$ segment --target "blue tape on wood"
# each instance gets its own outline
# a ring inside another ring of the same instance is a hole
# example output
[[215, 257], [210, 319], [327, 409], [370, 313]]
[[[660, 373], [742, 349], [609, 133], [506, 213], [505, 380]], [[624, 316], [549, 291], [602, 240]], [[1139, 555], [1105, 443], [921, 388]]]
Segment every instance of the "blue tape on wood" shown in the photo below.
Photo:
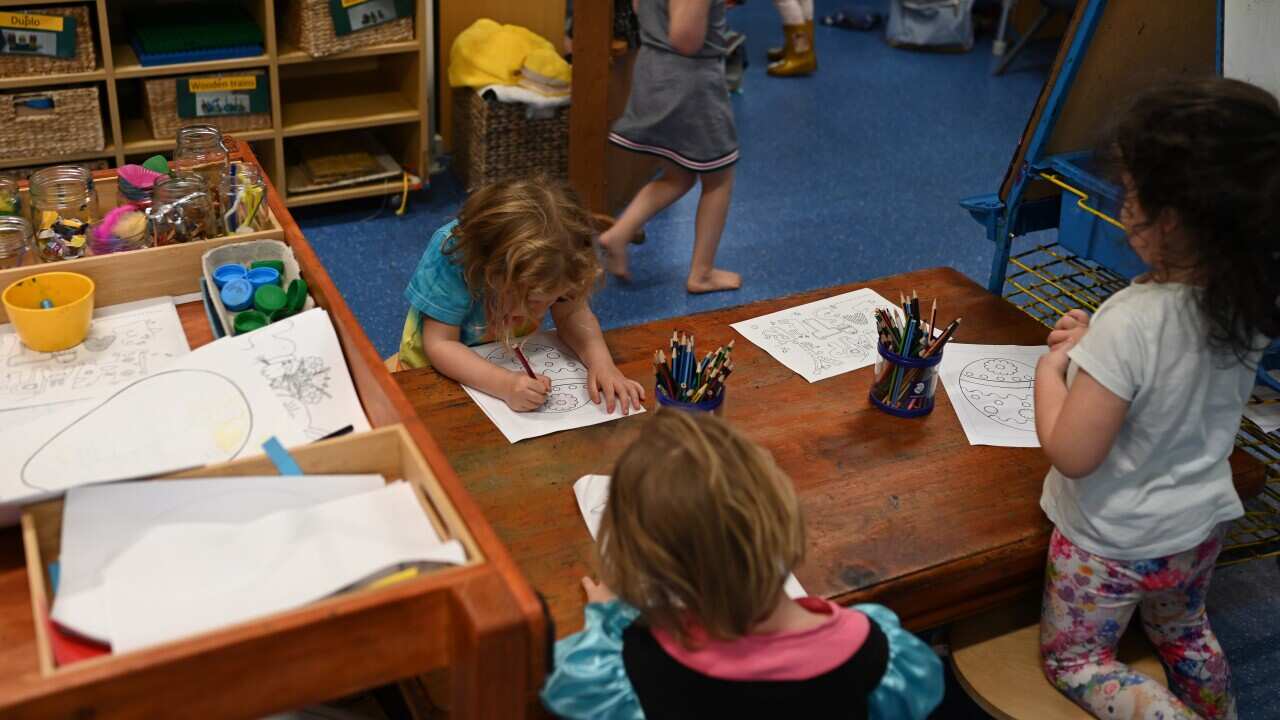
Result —
[[302, 469], [274, 435], [263, 444], [263, 450], [281, 475], [304, 475]]

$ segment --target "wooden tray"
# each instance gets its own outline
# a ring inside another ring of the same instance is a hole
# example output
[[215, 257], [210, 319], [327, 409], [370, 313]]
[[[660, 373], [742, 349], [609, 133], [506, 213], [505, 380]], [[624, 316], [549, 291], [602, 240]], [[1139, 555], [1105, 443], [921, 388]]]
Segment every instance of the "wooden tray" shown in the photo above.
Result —
[[[266, 639], [288, 627], [311, 621], [318, 615], [340, 616], [366, 596], [429, 579], [443, 579], [484, 561], [483, 555], [431, 470], [402, 425], [393, 425], [357, 435], [317, 443], [290, 452], [308, 474], [382, 474], [388, 482], [402, 479], [412, 484], [419, 500], [443, 540], [458, 539], [466, 550], [469, 559], [465, 565], [444, 567], [394, 585], [342, 594], [296, 609], [168, 643], [163, 648], [207, 648], [196, 653], [205, 655], [236, 652], [218, 641], [223, 637]], [[91, 658], [61, 667], [55, 666], [47, 621], [52, 596], [47, 567], [59, 558], [63, 498], [27, 505], [22, 514], [22, 531], [41, 672], [46, 677], [118, 663], [140, 663], [150, 650]], [[215, 465], [174, 475], [170, 479], [279, 474], [265, 455], [221, 465]], [[336, 657], [352, 653], [355, 648], [327, 639], [327, 647], [310, 646], [309, 652], [332, 652]], [[285, 656], [293, 651], [286, 646], [275, 650]], [[404, 638], [404, 642], [421, 642], [422, 638]]]

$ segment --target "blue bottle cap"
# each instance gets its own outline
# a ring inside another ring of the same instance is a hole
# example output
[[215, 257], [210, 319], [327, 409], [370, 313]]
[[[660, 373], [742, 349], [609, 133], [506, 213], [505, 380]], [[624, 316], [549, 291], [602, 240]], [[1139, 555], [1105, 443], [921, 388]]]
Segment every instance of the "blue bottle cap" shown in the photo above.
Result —
[[276, 269], [269, 267], [257, 267], [248, 271], [246, 277], [256, 291], [256, 289], [265, 285], [274, 285], [278, 286], [282, 283], [280, 274]]
[[221, 289], [221, 299], [227, 310], [234, 312], [246, 310], [252, 306], [254, 289], [251, 283], [246, 279], [241, 278], [229, 281]]
[[237, 264], [225, 264], [216, 268], [213, 273], [213, 278], [216, 286], [220, 289], [230, 281], [236, 279], [244, 279], [247, 273], [246, 269], [241, 265]]

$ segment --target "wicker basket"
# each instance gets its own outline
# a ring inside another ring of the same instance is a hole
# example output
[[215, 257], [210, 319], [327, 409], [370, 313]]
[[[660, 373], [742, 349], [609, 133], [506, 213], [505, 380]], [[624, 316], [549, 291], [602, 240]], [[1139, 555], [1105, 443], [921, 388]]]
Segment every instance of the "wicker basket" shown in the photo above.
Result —
[[[89, 86], [7, 94], [0, 94], [0, 160], [26, 157], [55, 157], [103, 150], [105, 146], [103, 119], [98, 86]], [[53, 101], [53, 107], [46, 109], [30, 109], [23, 104], [26, 100], [47, 100]]]
[[569, 106], [557, 108], [552, 117], [545, 119], [529, 119], [524, 105], [485, 100], [474, 89], [455, 90], [454, 106], [454, 170], [469, 191], [497, 180], [541, 174], [560, 179], [567, 179], [569, 152]]
[[401, 18], [367, 29], [340, 36], [336, 34], [328, 0], [290, 0], [285, 24], [287, 39], [313, 57], [323, 57], [364, 47], [414, 39], [414, 18]]
[[[181, 118], [178, 113], [177, 100], [179, 78], [169, 78], [147, 79], [143, 85], [147, 121], [154, 138], [158, 140], [172, 140], [182, 126], [196, 123], [213, 125], [224, 133], [251, 130], [268, 129], [272, 127], [272, 117], [270, 112], [235, 115], [209, 116], [197, 118]], [[263, 71], [237, 72], [206, 74], [192, 77], [208, 78], [231, 76], [256, 75], [261, 83], [267, 83], [267, 75]]]
[[30, 9], [5, 10], [10, 12], [71, 16], [76, 19], [76, 49], [75, 56], [71, 58], [59, 58], [35, 56], [0, 54], [0, 78], [36, 75], [62, 74], [91, 71], [97, 68], [97, 60], [90, 20], [90, 14], [86, 6], [50, 6]]

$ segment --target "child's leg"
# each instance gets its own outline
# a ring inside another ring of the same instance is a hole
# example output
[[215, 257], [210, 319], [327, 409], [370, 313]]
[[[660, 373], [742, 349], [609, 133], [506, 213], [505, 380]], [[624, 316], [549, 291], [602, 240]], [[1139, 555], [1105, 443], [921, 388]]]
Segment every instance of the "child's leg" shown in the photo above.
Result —
[[1046, 677], [1071, 700], [1097, 717], [1124, 720], [1161, 717], [1167, 720], [1194, 720], [1196, 715], [1159, 683], [1116, 661], [1116, 650], [1120, 639], [1142, 597], [1142, 575], [1124, 563], [1097, 557], [1075, 546], [1055, 530], [1051, 541], [1041, 622], [1041, 651]]
[[773, 0], [775, 6], [781, 18], [784, 25], [801, 25], [805, 20], [812, 17], [812, 1], [809, 2], [809, 14], [807, 19], [804, 12], [804, 2], [801, 0]]
[[599, 241], [605, 252], [605, 266], [610, 274], [624, 278], [629, 278], [627, 266], [627, 249], [632, 237], [655, 215], [673, 203], [689, 191], [696, 182], [695, 174], [667, 160], [662, 160], [660, 174], [648, 183], [639, 191], [613, 226], [601, 235]]
[[692, 293], [701, 293], [737, 289], [742, 285], [739, 273], [714, 268], [714, 261], [729, 209], [735, 169], [731, 166], [725, 169], [700, 175], [702, 187], [695, 222], [695, 239], [690, 272], [687, 282], [687, 290]]
[[1201, 716], [1209, 720], [1235, 719], [1236, 710], [1229, 669], [1224, 653], [1209, 624], [1204, 603], [1212, 571], [1221, 547], [1221, 534], [1216, 534], [1195, 550], [1155, 562], [1161, 564], [1147, 579], [1149, 593], [1140, 607], [1144, 630], [1157, 649], [1167, 670], [1175, 693]]
[[812, 21], [814, 18], [814, 0], [798, 0], [800, 6], [802, 10], [802, 16], [804, 21]]

